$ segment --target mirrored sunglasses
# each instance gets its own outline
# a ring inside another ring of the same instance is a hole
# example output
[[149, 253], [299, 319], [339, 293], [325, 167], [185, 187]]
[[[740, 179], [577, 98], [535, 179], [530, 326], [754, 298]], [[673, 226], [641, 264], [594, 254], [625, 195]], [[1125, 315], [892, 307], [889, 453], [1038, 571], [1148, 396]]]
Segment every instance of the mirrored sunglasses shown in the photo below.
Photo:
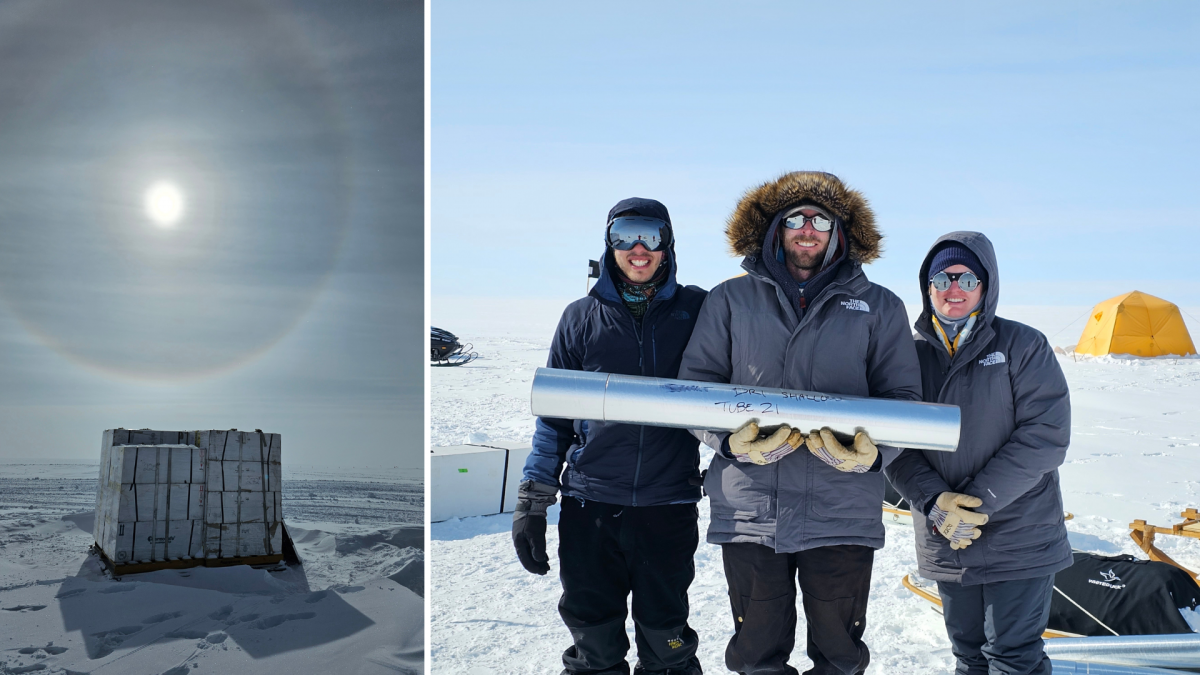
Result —
[[821, 232], [828, 232], [833, 228], [834, 221], [823, 215], [819, 214], [809, 217], [804, 216], [801, 214], [796, 214], [785, 219], [784, 222], [785, 227], [795, 230], [802, 229], [805, 223], [810, 224], [814, 230]]
[[957, 281], [960, 289], [966, 292], [973, 292], [981, 283], [980, 279], [974, 274], [969, 272], [952, 273], [940, 272], [933, 276], [930, 282], [934, 289], [940, 292], [944, 292], [950, 289], [951, 283]]

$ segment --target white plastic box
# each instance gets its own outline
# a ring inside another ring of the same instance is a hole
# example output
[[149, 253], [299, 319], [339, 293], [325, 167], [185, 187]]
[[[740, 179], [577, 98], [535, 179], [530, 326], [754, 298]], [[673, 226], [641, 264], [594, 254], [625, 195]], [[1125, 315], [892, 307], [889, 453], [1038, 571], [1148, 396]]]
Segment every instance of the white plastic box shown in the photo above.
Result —
[[241, 558], [282, 554], [281, 435], [238, 431], [166, 431], [117, 429], [104, 431], [96, 513], [96, 541], [105, 554], [117, 564], [205, 558]]
[[524, 464], [532, 448], [511, 444], [516, 447], [469, 445], [431, 448], [430, 467], [431, 494], [430, 517], [432, 523], [455, 518], [489, 515], [511, 511], [515, 508], [517, 488], [522, 476]]

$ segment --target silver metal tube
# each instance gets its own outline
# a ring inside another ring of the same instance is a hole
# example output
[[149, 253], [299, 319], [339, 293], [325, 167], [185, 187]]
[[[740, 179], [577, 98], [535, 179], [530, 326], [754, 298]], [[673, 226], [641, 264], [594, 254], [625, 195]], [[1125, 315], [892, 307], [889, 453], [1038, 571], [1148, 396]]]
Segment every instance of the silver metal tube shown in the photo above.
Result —
[[692, 429], [731, 431], [754, 419], [764, 428], [786, 423], [805, 432], [826, 427], [839, 434], [852, 437], [857, 431], [866, 431], [875, 443], [915, 449], [954, 451], [959, 443], [960, 412], [957, 406], [873, 398], [863, 398], [792, 390], [545, 368], [537, 368], [532, 385], [531, 406], [534, 416], [601, 421]]
[[1053, 658], [1066, 659], [1096, 664], [1102, 664], [1153, 667], [1200, 669], [1200, 633], [1175, 635], [1147, 635], [1108, 637], [1062, 638], [1047, 640], [1045, 646], [1046, 653]]
[[1070, 661], [1052, 660], [1052, 675], [1180, 675], [1180, 671], [1157, 668], [1089, 663]]

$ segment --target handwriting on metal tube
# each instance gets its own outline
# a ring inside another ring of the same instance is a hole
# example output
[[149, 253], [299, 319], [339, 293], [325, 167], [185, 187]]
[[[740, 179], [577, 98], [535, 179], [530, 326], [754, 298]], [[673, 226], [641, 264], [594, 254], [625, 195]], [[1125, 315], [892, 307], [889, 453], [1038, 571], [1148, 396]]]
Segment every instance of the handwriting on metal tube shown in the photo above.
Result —
[[[714, 405], [721, 407], [722, 411], [730, 413], [781, 414], [779, 403], [768, 401], [752, 401], [744, 400], [745, 397], [762, 399], [779, 399], [820, 403], [843, 400], [840, 396], [808, 392], [781, 390], [769, 390], [734, 386], [732, 390], [733, 398], [742, 400], [714, 402]], [[696, 392], [710, 392], [714, 387], [699, 385], [664, 383], [659, 386], [671, 393]]]
[[707, 392], [711, 390], [712, 387], [696, 385], [683, 385], [671, 383], [661, 384], [661, 387], [672, 393], [689, 392]]
[[720, 401], [713, 404], [721, 407], [723, 412], [732, 413], [781, 414], [777, 404], [766, 402], [734, 401]]
[[[819, 403], [843, 400], [839, 397], [815, 393], [784, 391], [768, 391], [735, 387], [732, 392], [735, 398], [746, 396], [766, 398], [781, 398], [785, 400], [804, 401]], [[740, 400], [736, 401], [718, 401], [713, 404], [722, 408], [722, 412], [735, 413], [751, 413], [768, 415], [773, 414], [777, 415], [782, 414], [779, 403], [768, 401], [755, 401]]]
[[815, 402], [822, 402], [842, 400], [840, 397], [816, 393], [788, 391], [786, 390], [766, 390], [749, 388], [733, 387], [732, 389], [734, 398], [746, 396], [766, 398], [772, 398], [776, 397], [788, 400], [805, 400]]

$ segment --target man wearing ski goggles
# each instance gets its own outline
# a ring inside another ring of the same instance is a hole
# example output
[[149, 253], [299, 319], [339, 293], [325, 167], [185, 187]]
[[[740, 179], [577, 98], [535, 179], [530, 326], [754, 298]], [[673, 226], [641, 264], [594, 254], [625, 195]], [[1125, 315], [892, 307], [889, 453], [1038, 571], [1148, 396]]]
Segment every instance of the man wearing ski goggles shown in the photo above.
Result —
[[[563, 673], [628, 673], [626, 617], [632, 612], [638, 660], [634, 673], [702, 675], [697, 655], [698, 635], [688, 624], [687, 591], [695, 576], [694, 557], [699, 541], [697, 502], [701, 499], [698, 442], [687, 430], [583, 420], [538, 418], [513, 518], [513, 542], [520, 564], [532, 574], [548, 574], [552, 562], [546, 543], [547, 510], [561, 492], [563, 498], [558, 519], [558, 576], [564, 590], [557, 607], [574, 643], [563, 652]], [[586, 297], [566, 307], [551, 344], [548, 367], [664, 378], [677, 378], [679, 363], [707, 294], [700, 288], [678, 284], [670, 218], [666, 206], [654, 199], [632, 198], [620, 201], [608, 212], [600, 276]]]
[[635, 245], [642, 244], [650, 252], [660, 251], [670, 246], [672, 242], [672, 234], [671, 225], [660, 219], [638, 216], [621, 216], [613, 219], [609, 224], [607, 230], [607, 240], [610, 247], [616, 250], [625, 251], [633, 249]]

